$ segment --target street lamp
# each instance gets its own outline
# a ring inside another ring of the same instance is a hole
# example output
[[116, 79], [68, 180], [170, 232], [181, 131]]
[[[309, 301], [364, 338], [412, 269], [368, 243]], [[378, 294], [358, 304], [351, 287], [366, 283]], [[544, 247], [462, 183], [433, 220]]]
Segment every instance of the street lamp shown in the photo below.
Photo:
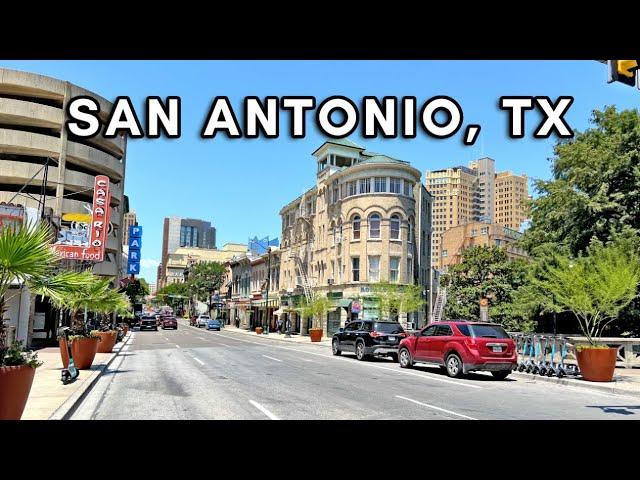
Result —
[[269, 320], [269, 307], [268, 303], [269, 299], [270, 279], [270, 259], [271, 247], [268, 247], [267, 251], [268, 255], [267, 273], [266, 284], [265, 317], [266, 315], [266, 328], [263, 329], [263, 334], [267, 335], [270, 323]]

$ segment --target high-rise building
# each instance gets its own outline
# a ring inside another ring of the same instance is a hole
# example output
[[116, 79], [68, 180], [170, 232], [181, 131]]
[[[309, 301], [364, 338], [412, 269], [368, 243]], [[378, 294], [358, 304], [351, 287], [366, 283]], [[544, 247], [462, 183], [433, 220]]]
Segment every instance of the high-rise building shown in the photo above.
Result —
[[216, 229], [208, 222], [202, 220], [176, 217], [164, 218], [162, 256], [161, 262], [165, 269], [158, 275], [157, 282], [157, 287], [161, 288], [166, 285], [167, 277], [166, 269], [169, 255], [176, 252], [179, 247], [187, 247], [211, 249], [216, 249]]
[[433, 217], [432, 253], [431, 264], [433, 268], [440, 268], [442, 264], [442, 236], [447, 230], [473, 222], [494, 223], [516, 231], [520, 230], [527, 217], [526, 202], [529, 197], [526, 175], [516, 175], [511, 172], [503, 172], [495, 173], [495, 161], [487, 157], [470, 162], [468, 167], [460, 166], [427, 172], [426, 177], [426, 188], [434, 196]]
[[527, 219], [528, 201], [530, 197], [528, 194], [528, 179], [526, 175], [517, 175], [509, 171], [498, 173], [495, 178], [495, 222], [499, 224], [514, 230], [520, 230], [523, 224]]
[[135, 211], [131, 211], [124, 214], [123, 217], [123, 245], [128, 245], [129, 239], [129, 227], [137, 224], [137, 217]]

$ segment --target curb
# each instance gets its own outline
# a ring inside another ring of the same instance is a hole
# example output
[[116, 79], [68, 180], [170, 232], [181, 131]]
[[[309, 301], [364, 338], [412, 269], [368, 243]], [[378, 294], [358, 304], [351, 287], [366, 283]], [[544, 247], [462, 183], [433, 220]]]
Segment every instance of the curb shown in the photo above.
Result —
[[111, 357], [98, 370], [88, 371], [94, 377], [88, 381], [83, 388], [81, 388], [69, 397], [47, 420], [68, 420], [104, 372], [119, 354], [124, 346], [128, 344], [131, 339], [131, 332], [129, 332], [123, 341], [122, 341], [118, 350], [112, 352]]
[[[278, 338], [278, 333], [270, 333], [267, 335], [258, 335], [254, 333], [255, 337], [262, 338], [269, 340], [279, 341], [285, 343], [290, 343], [294, 344], [299, 343], [304, 343], [300, 342], [289, 341], [282, 338]], [[317, 346], [326, 346], [330, 347], [331, 346], [330, 342], [313, 342], [309, 341], [307, 344]], [[235, 330], [228, 330], [222, 329], [225, 331], [232, 333], [237, 333], [243, 335], [250, 336], [252, 333], [242, 333]]]
[[537, 375], [518, 372], [512, 372], [511, 376], [515, 378], [532, 380], [535, 383], [539, 381], [544, 382], [575, 387], [584, 389], [595, 390], [617, 395], [628, 395], [638, 397], [640, 397], [640, 390], [632, 390], [624, 389], [617, 385], [617, 381], [606, 383], [589, 382], [582, 380], [563, 378], [549, 377]]

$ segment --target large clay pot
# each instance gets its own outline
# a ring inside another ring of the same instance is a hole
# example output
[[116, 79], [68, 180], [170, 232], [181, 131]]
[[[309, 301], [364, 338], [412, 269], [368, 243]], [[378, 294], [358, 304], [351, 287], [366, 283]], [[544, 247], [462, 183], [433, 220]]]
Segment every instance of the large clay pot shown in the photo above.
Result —
[[0, 367], [0, 420], [20, 420], [29, 396], [36, 369], [26, 365], [8, 366]]
[[576, 349], [576, 356], [581, 375], [584, 380], [596, 382], [611, 382], [613, 379], [617, 356], [617, 348], [583, 348], [581, 349]]
[[[73, 358], [76, 368], [81, 369], [90, 369], [98, 348], [99, 339], [89, 338], [80, 338], [72, 341], [71, 344]], [[59, 341], [62, 359], [64, 368], [68, 368], [69, 359], [64, 338]]]
[[117, 337], [117, 331], [110, 331], [106, 332], [98, 332], [100, 339], [97, 350], [98, 353], [111, 353], [113, 348], [115, 345]]
[[311, 340], [311, 342], [320, 342], [322, 338], [323, 334], [323, 329], [319, 328], [311, 328], [310, 330], [309, 328], [309, 333]]
[[124, 335], [126, 335], [127, 334], [129, 330], [129, 326], [128, 325], [124, 325], [123, 329], [124, 331]]
[[261, 327], [256, 327], [255, 331], [257, 335], [258, 334], [262, 334], [263, 332], [263, 328]]

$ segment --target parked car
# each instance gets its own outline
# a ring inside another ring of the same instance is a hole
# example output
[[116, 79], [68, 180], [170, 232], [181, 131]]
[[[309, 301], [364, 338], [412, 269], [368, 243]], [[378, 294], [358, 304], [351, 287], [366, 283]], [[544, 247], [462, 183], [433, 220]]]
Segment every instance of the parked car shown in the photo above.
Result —
[[415, 363], [419, 362], [437, 364], [451, 377], [459, 377], [471, 371], [490, 371], [495, 378], [501, 380], [506, 378], [517, 363], [517, 354], [514, 341], [499, 324], [491, 323], [456, 321], [446, 321], [433, 323], [401, 341], [399, 351], [399, 360], [401, 368], [409, 368]]
[[397, 322], [390, 322], [366, 320], [352, 321], [341, 328], [333, 335], [332, 342], [332, 351], [334, 355], [339, 355], [343, 352], [351, 352], [355, 353], [358, 360], [364, 360], [372, 355], [387, 356], [391, 357], [394, 361], [398, 361], [398, 350], [400, 342], [406, 335], [401, 325]]
[[162, 324], [162, 329], [172, 328], [173, 329], [177, 329], [178, 325], [176, 317], [174, 316], [164, 315], [161, 320]]
[[139, 326], [141, 331], [146, 328], [150, 328], [156, 331], [158, 330], [158, 326], [157, 322], [156, 317], [155, 315], [143, 315], [140, 319], [140, 321]]
[[196, 321], [196, 325], [198, 328], [201, 327], [206, 327], [209, 320], [211, 320], [210, 316], [202, 314], [197, 317]]
[[210, 319], [207, 323], [207, 327], [206, 325], [207, 330], [215, 330], [220, 331], [222, 323], [219, 319]]

